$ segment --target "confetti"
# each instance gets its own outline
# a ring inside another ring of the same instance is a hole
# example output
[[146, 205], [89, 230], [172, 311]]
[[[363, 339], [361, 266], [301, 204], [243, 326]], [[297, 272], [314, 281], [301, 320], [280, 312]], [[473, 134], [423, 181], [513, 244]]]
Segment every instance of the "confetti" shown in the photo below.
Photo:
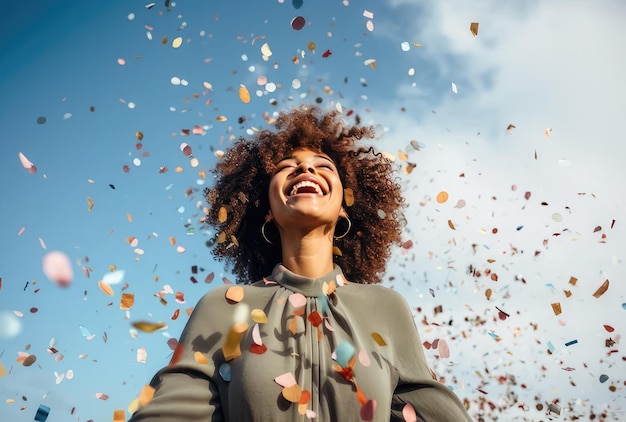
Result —
[[470, 31], [473, 36], [476, 37], [478, 36], [479, 23], [477, 22], [472, 22], [470, 25]]
[[300, 16], [296, 16], [298, 17], [293, 18], [291, 22], [291, 26], [294, 30], [298, 31], [302, 29], [305, 25], [306, 21], [305, 21], [304, 17]]
[[446, 191], [442, 191], [438, 193], [436, 197], [436, 201], [441, 204], [445, 203], [448, 199], [448, 194]]
[[67, 287], [73, 282], [73, 272], [71, 263], [69, 258], [65, 253], [58, 251], [51, 251], [46, 254], [43, 259], [43, 272], [52, 282], [61, 287]]
[[163, 322], [136, 321], [132, 323], [132, 326], [141, 331], [148, 333], [150, 333], [167, 328], [167, 324]]
[[602, 284], [593, 294], [593, 295], [595, 298], [599, 298], [608, 290], [609, 286], [609, 281], [607, 278]]
[[[22, 152], [19, 152], [18, 155], [21, 163], [24, 168], [31, 174], [35, 174], [37, 170], [37, 167], [31, 162], [26, 157]], [[45, 118], [44, 121], [45, 123]]]

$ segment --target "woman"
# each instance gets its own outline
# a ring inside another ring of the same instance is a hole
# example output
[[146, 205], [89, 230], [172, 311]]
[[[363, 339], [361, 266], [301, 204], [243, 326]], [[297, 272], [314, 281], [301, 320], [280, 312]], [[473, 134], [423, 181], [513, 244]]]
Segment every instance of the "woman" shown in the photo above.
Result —
[[151, 385], [155, 392], [133, 416], [132, 422], [155, 420], [196, 421], [312, 421], [399, 420], [448, 421], [470, 420], [460, 400], [447, 388], [432, 378], [410, 310], [401, 295], [379, 284], [392, 244], [401, 242], [403, 200], [390, 162], [372, 149], [356, 145], [363, 138], [374, 138], [373, 127], [345, 126], [336, 112], [324, 113], [314, 106], [281, 113], [275, 123], [277, 132], [263, 131], [254, 139], [237, 141], [217, 165], [215, 186], [205, 191], [210, 207], [205, 221], [219, 232], [212, 254], [226, 262], [243, 285], [225, 286], [211, 290], [197, 304], [183, 332], [171, 363], [154, 376]]

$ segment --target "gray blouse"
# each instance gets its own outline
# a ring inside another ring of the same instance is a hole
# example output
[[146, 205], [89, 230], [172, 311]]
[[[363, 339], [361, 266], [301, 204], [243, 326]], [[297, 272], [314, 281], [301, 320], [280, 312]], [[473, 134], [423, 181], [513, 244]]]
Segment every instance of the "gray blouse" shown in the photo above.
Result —
[[421, 342], [410, 310], [405, 300], [395, 291], [380, 285], [370, 285], [347, 282], [339, 266], [318, 280], [299, 276], [278, 264], [270, 277], [249, 285], [227, 285], [211, 290], [197, 304], [182, 334], [171, 362], [154, 376], [150, 384], [155, 390], [153, 398], [133, 415], [130, 421], [356, 421], [363, 420], [471, 421], [460, 399], [448, 388], [434, 379], [427, 365]]

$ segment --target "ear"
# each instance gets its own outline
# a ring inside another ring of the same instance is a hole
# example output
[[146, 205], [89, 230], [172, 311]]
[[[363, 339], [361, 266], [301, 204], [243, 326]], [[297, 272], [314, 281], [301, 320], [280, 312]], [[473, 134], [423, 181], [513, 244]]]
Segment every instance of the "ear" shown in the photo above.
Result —
[[268, 212], [265, 218], [266, 219], [264, 220], [268, 222], [273, 220], [274, 218], [271, 211], [272, 210], [268, 210]]

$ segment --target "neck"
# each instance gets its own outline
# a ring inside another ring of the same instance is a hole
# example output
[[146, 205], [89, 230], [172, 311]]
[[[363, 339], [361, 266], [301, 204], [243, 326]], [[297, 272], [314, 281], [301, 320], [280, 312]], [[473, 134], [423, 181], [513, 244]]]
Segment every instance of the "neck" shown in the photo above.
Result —
[[332, 251], [333, 246], [332, 231], [330, 233], [324, 230], [317, 230], [305, 234], [299, 233], [281, 233], [282, 257], [284, 267], [297, 274], [305, 277], [318, 278], [330, 272], [334, 267]]

